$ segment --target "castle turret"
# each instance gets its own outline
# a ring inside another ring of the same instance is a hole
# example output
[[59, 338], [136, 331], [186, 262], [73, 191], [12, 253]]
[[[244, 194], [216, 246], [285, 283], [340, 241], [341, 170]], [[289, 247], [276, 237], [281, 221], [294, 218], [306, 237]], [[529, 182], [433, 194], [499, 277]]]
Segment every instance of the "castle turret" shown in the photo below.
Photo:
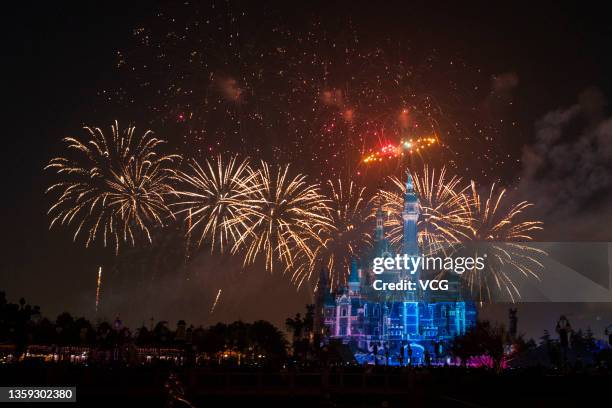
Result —
[[388, 256], [392, 256], [392, 249], [389, 243], [388, 239], [385, 238], [384, 223], [384, 213], [381, 206], [379, 206], [376, 212], [376, 226], [374, 236], [374, 243], [372, 255], [374, 257]]
[[360, 291], [360, 285], [361, 285], [359, 272], [357, 264], [357, 261], [354, 257], [351, 262], [350, 268], [350, 272], [348, 280], [349, 295], [357, 295]]
[[329, 334], [330, 330], [326, 322], [333, 321], [333, 317], [335, 308], [335, 300], [330, 290], [328, 276], [328, 272], [324, 267], [320, 271], [315, 300], [314, 333], [315, 337], [314, 342], [315, 345], [319, 345], [324, 338], [321, 337]]

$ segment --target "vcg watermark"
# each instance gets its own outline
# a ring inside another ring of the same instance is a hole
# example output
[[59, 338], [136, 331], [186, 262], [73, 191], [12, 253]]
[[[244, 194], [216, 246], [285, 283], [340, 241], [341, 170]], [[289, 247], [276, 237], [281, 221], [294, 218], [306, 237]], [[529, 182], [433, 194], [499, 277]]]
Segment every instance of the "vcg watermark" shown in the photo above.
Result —
[[[410, 256], [406, 254], [401, 255], [399, 254], [394, 257], [374, 257], [372, 270], [374, 274], [379, 275], [386, 272], [400, 273], [403, 277], [407, 273], [414, 275], [419, 271], [449, 271], [460, 275], [469, 270], [474, 270], [482, 271], [485, 267], [485, 263], [486, 255], [473, 257]], [[409, 291], [413, 291], [420, 287], [423, 290], [444, 291], [449, 289], [448, 280], [428, 279], [418, 279], [418, 281], [414, 281], [410, 279], [401, 279], [395, 282], [386, 282], [381, 279], [375, 279], [372, 285], [374, 290]]]

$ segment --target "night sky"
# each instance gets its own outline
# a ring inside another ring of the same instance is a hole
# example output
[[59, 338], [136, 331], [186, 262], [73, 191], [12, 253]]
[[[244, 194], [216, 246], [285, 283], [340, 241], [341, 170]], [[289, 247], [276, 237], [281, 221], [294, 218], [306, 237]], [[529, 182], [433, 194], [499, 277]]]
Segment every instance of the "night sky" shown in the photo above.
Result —
[[[94, 318], [95, 275], [100, 264], [106, 271], [100, 318], [119, 316], [133, 326], [150, 319], [175, 321], [182, 318], [199, 325], [232, 319], [266, 319], [279, 324], [309, 301], [308, 287], [296, 292], [286, 277], [267, 273], [257, 264], [241, 272], [240, 260], [211, 256], [204, 250], [185, 268], [172, 257], [180, 242], [174, 232], [163, 232], [155, 249], [129, 250], [116, 259], [111, 252], [97, 247], [87, 250], [64, 228], [48, 229], [47, 209], [51, 201], [44, 193], [53, 176], [42, 168], [62, 150], [61, 138], [82, 133], [81, 127], [88, 124], [108, 128], [114, 119], [142, 130], [149, 128], [169, 141], [170, 147], [200, 158], [219, 152], [236, 152], [279, 162], [290, 161], [295, 168], [320, 181], [331, 175], [349, 176], [373, 188], [388, 169], [359, 169], [359, 155], [381, 141], [371, 136], [372, 129], [405, 102], [425, 128], [436, 129], [446, 146], [422, 159], [483, 183], [500, 182], [536, 204], [535, 212], [546, 224], [545, 232], [536, 238], [543, 241], [610, 240], [612, 171], [605, 151], [595, 158], [575, 152], [560, 158], [551, 153], [560, 145], [588, 139], [612, 142], [607, 99], [612, 98], [612, 55], [610, 51], [612, 25], [604, 12], [593, 5], [560, 6], [551, 2], [494, 7], [490, 2], [456, 5], [398, 2], [377, 6], [368, 2], [305, 2], [301, 5], [275, 2], [255, 6], [246, 2], [188, 5], [88, 2], [59, 5], [49, 3], [12, 5], [4, 15], [5, 95], [2, 263], [0, 287], [14, 301], [23, 296], [50, 317], [64, 310]], [[524, 317], [522, 329], [535, 337], [562, 312], [578, 321], [577, 325], [597, 327], [612, 321], [610, 305], [550, 305], [529, 305], [531, 318]], [[194, 31], [191, 23], [210, 21], [241, 32], [240, 44], [227, 47], [227, 32]], [[570, 118], [561, 122], [563, 142], [550, 141], [543, 118], [552, 111]], [[326, 104], [341, 110], [356, 109], [356, 125], [350, 127], [324, 109]], [[342, 90], [342, 102], [311, 96], [324, 91]], [[506, 305], [495, 305], [484, 314], [505, 320]], [[593, 185], [572, 177], [574, 165], [588, 173], [585, 180], [597, 179]], [[399, 65], [411, 78], [394, 86], [392, 80]], [[210, 304], [221, 287], [224, 293], [216, 313], [209, 315]], [[196, 62], [205, 52], [209, 49], [211, 61], [208, 71]], [[578, 190], [575, 196], [558, 185], [567, 178]], [[544, 165], [525, 154], [526, 149], [544, 160]], [[199, 44], [193, 42], [202, 33], [213, 33]], [[309, 96], [317, 108], [307, 109]]]

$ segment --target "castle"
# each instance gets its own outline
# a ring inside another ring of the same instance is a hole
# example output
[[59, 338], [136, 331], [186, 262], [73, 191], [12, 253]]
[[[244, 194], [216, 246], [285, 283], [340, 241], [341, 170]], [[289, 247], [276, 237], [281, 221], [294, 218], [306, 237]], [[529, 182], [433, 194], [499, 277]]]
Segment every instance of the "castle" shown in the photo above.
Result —
[[[376, 257], [392, 257], [396, 255], [385, 236], [384, 227], [384, 215], [380, 207], [376, 214], [376, 223], [373, 248], [368, 255], [352, 260], [347, 284], [331, 293], [325, 271], [321, 273], [316, 301], [317, 316], [316, 325], [323, 342], [340, 341], [351, 348], [355, 358], [360, 364], [373, 363], [393, 365], [442, 363], [447, 355], [447, 347], [454, 337], [464, 333], [466, 329], [476, 323], [476, 309], [474, 303], [463, 299], [456, 280], [452, 289], [435, 295], [421, 290], [391, 293], [372, 290], [372, 281], [384, 276], [372, 273], [372, 260]], [[402, 218], [403, 230], [401, 253], [411, 257], [420, 255], [417, 224], [420, 214], [420, 206], [411, 175], [407, 172]], [[390, 281], [411, 280], [417, 283], [423, 271], [408, 275], [403, 271], [385, 271], [384, 279]]]

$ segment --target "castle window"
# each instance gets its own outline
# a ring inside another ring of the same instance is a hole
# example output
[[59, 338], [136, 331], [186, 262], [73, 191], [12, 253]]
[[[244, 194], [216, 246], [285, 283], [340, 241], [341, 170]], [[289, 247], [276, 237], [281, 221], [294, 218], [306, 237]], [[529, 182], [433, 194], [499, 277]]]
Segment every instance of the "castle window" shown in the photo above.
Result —
[[341, 312], [341, 316], [344, 317], [347, 315], [347, 311], [346, 309], [342, 309]]

